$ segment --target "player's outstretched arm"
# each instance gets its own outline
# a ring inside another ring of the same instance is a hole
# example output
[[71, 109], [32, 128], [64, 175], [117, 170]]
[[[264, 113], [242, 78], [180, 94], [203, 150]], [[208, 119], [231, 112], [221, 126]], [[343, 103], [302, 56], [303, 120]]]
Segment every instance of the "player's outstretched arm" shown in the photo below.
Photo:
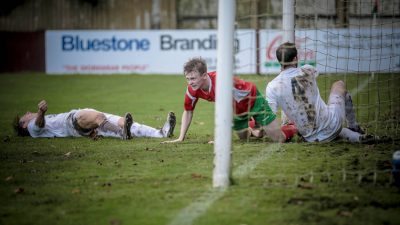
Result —
[[43, 100], [39, 102], [38, 107], [38, 114], [35, 123], [35, 125], [41, 128], [43, 128], [45, 124], [45, 117], [44, 117], [46, 112], [48, 108], [47, 106], [47, 102], [44, 100]]
[[191, 123], [193, 115], [193, 111], [187, 111], [185, 110], [182, 115], [181, 125], [180, 134], [178, 138], [178, 139], [173, 140], [169, 141], [165, 141], [161, 143], [173, 143], [180, 142], [184, 141], [185, 137]]

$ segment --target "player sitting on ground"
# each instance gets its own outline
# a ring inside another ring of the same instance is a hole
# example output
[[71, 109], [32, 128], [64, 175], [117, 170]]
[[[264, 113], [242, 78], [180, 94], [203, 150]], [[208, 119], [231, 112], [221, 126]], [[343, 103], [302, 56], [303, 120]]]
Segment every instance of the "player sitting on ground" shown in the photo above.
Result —
[[170, 112], [164, 125], [161, 129], [156, 129], [148, 126], [133, 122], [133, 119], [130, 113], [126, 113], [125, 117], [122, 117], [97, 111], [93, 109], [86, 109], [72, 110], [65, 113], [46, 115], [45, 114], [47, 110], [47, 102], [43, 99], [38, 105], [38, 113], [27, 112], [20, 118], [17, 116], [13, 126], [16, 131], [18, 136], [30, 136], [35, 138], [40, 137], [79, 137], [83, 136], [95, 138], [99, 136], [120, 138], [126, 140], [132, 137], [150, 137], [159, 138], [172, 136], [176, 121], [174, 113]]
[[[366, 143], [378, 141], [378, 137], [370, 135], [364, 135], [364, 132], [357, 123], [350, 94], [346, 89], [344, 81], [336, 81], [332, 86], [327, 106], [320, 96], [316, 78], [319, 75], [316, 69], [310, 65], [306, 65], [300, 68], [297, 67], [298, 62], [296, 45], [288, 42], [279, 46], [276, 52], [277, 59], [281, 65], [281, 73], [269, 83], [266, 88], [266, 98], [273, 112], [277, 112], [278, 107], [281, 107], [284, 115], [291, 121], [295, 123], [301, 136], [308, 142], [328, 142], [333, 140], [338, 137], [345, 139], [351, 142], [361, 142]], [[346, 119], [348, 128], [342, 128], [342, 125]]]
[[[248, 127], [248, 122], [252, 116], [255, 120], [256, 126], [260, 127], [265, 133], [269, 137], [274, 141], [279, 142], [283, 142], [291, 138], [295, 134], [292, 131], [283, 133], [276, 119], [276, 115], [272, 112], [267, 103], [257, 89], [255, 84], [234, 77], [233, 98], [233, 104], [235, 115], [233, 128], [237, 133], [240, 139], [247, 139], [251, 131]], [[200, 58], [193, 58], [184, 65], [184, 74], [188, 84], [184, 104], [184, 109], [181, 126], [180, 135], [178, 139], [165, 142], [180, 142], [184, 140], [192, 119], [194, 109], [199, 98], [201, 98], [211, 102], [215, 102], [216, 72], [211, 72], [207, 73], [207, 66], [205, 61]], [[254, 136], [263, 136], [258, 134], [257, 134]]]

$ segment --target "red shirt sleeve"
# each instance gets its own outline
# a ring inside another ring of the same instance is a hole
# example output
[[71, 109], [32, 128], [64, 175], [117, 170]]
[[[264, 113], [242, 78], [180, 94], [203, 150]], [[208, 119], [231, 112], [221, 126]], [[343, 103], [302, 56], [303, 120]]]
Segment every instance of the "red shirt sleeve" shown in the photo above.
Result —
[[192, 111], [194, 110], [197, 103], [198, 99], [195, 92], [189, 87], [188, 87], [185, 94], [184, 105], [184, 109], [187, 111]]

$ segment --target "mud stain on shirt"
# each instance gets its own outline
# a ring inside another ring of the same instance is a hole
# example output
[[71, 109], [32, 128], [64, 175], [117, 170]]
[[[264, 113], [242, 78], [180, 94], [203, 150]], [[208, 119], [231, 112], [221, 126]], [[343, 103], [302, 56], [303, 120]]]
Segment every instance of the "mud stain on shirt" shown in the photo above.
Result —
[[301, 75], [303, 76], [297, 76], [292, 78], [291, 81], [292, 93], [295, 101], [301, 103], [307, 116], [308, 123], [314, 130], [315, 128], [315, 118], [316, 114], [314, 105], [310, 103], [306, 95], [306, 90], [311, 88], [310, 85], [310, 81], [306, 78], [309, 76], [305, 75]]

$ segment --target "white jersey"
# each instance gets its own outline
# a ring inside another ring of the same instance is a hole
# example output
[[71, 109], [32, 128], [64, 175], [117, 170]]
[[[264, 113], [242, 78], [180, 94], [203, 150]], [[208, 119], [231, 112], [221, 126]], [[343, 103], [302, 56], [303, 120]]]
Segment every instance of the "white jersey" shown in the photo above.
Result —
[[266, 98], [273, 112], [276, 113], [279, 106], [288, 118], [295, 123], [299, 132], [308, 142], [323, 141], [328, 141], [332, 140], [338, 135], [341, 130], [342, 124], [342, 113], [341, 108], [334, 105], [327, 106], [320, 96], [316, 80], [318, 73], [311, 65], [306, 65], [300, 68], [290, 68], [283, 71], [266, 86]]
[[[73, 120], [80, 110], [97, 111], [96, 109], [84, 108], [86, 109], [72, 110], [69, 112], [57, 114], [53, 114], [45, 115], [45, 126], [42, 128], [36, 126], [35, 121], [37, 120], [31, 120], [29, 123], [27, 128], [31, 136], [35, 138], [42, 137], [46, 137], [50, 138], [55, 137], [82, 137], [82, 135], [75, 129], [73, 124]], [[164, 137], [160, 129], [156, 129], [145, 125], [134, 122], [130, 129], [132, 135], [136, 137], [149, 137], [160, 138]], [[119, 126], [119, 121], [122, 117], [113, 114], [103, 113], [106, 117], [108, 121], [117, 126]], [[113, 132], [108, 132], [97, 129], [97, 134], [106, 137], [115, 137], [119, 138], [121, 136]]]
[[27, 128], [31, 136], [35, 138], [40, 137], [50, 137], [48, 138], [57, 137], [68, 137], [72, 136], [77, 137], [81, 137], [81, 135], [75, 130], [72, 122], [73, 116], [78, 110], [71, 110], [70, 112], [57, 114], [53, 114], [45, 115], [45, 125], [42, 129], [35, 124], [36, 119], [30, 121]]

